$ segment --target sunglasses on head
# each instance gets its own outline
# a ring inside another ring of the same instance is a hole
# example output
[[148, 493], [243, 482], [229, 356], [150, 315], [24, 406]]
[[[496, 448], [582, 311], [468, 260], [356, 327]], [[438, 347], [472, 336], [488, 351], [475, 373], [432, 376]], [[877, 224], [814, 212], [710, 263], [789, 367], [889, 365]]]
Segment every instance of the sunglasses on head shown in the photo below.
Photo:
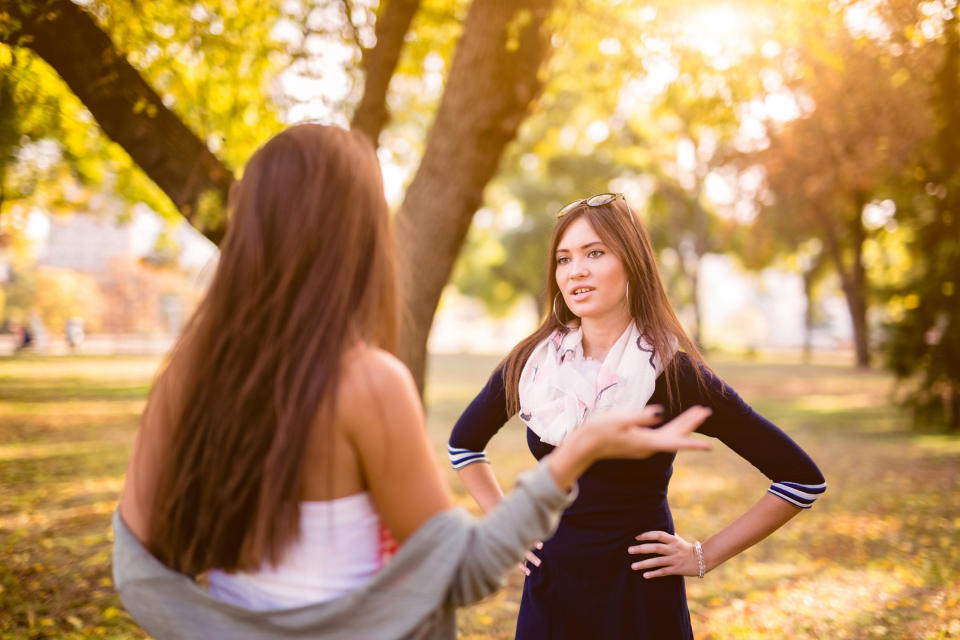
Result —
[[579, 206], [584, 204], [591, 207], [597, 207], [605, 205], [619, 198], [625, 200], [625, 196], [621, 193], [603, 193], [586, 198], [574, 201], [566, 205], [557, 212], [556, 217], [559, 218], [563, 216]]

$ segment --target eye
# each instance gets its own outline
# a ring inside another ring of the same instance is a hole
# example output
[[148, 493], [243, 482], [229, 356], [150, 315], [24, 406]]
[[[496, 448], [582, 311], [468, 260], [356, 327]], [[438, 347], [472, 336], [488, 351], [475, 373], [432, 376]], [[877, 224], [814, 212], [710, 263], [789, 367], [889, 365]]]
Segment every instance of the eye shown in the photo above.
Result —
[[557, 259], [557, 264], [560, 265], [567, 264], [570, 260], [571, 259], [567, 256], [559, 256]]
[[604, 251], [597, 249], [595, 249], [590, 251], [587, 255], [592, 258], [597, 258], [603, 255], [604, 255]]

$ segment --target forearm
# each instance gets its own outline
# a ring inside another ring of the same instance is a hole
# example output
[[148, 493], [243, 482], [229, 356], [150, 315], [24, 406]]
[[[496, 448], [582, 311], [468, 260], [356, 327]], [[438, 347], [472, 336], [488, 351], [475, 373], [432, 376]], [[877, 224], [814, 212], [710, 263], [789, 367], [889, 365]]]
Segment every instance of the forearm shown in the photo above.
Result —
[[[596, 457], [596, 439], [592, 433], [581, 431], [572, 433], [547, 459], [547, 466], [553, 479], [562, 490], [568, 491], [580, 476], [592, 463]], [[503, 492], [489, 464], [485, 462], [477, 462], [461, 468], [457, 472], [469, 492], [485, 513], [489, 513], [503, 499]]]
[[782, 526], [802, 510], [768, 493], [732, 523], [705, 541], [702, 545], [703, 549], [705, 568], [709, 571], [762, 540]]
[[561, 489], [567, 491], [597, 458], [597, 435], [592, 429], [579, 429], [570, 434], [550, 455], [548, 461], [548, 467], [554, 480]]
[[491, 465], [485, 462], [477, 462], [461, 468], [457, 472], [468, 491], [484, 512], [488, 513], [493, 510], [503, 497], [503, 492], [493, 472]]
[[[454, 604], [459, 606], [473, 602], [487, 595], [500, 586], [503, 572], [523, 556], [523, 552], [536, 540], [548, 538], [554, 530], [562, 512], [576, 498], [576, 490], [564, 491], [555, 482], [549, 466], [552, 453], [541, 465], [520, 475], [513, 491], [502, 498], [493, 510], [473, 525], [468, 545], [459, 559], [455, 579], [451, 587], [451, 597]], [[469, 466], [489, 466], [480, 463]]]

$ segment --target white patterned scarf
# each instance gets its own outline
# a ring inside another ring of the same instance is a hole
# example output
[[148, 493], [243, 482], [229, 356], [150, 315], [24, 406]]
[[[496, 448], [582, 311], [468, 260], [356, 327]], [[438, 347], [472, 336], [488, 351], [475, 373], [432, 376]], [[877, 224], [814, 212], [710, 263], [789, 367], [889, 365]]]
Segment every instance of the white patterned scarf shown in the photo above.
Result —
[[584, 359], [581, 327], [572, 325], [566, 333], [557, 330], [535, 347], [525, 364], [519, 380], [520, 419], [544, 442], [556, 446], [583, 422], [587, 416], [615, 406], [622, 409], [639, 409], [645, 406], [653, 393], [657, 378], [664, 369], [660, 359], [635, 322], [631, 322], [604, 358], [595, 382], [587, 378], [578, 364]]

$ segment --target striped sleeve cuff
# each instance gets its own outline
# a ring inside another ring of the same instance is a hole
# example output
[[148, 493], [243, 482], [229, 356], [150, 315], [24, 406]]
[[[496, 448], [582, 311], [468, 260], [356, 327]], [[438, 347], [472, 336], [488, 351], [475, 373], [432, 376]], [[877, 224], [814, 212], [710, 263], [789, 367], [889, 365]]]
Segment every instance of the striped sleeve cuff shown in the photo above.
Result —
[[448, 452], [453, 469], [457, 470], [476, 462], [488, 462], [485, 451], [478, 452], [467, 449], [451, 447], [448, 443]]
[[791, 482], [775, 482], [769, 487], [768, 492], [800, 508], [806, 509], [811, 507], [813, 503], [826, 489], [826, 482], [814, 485]]

